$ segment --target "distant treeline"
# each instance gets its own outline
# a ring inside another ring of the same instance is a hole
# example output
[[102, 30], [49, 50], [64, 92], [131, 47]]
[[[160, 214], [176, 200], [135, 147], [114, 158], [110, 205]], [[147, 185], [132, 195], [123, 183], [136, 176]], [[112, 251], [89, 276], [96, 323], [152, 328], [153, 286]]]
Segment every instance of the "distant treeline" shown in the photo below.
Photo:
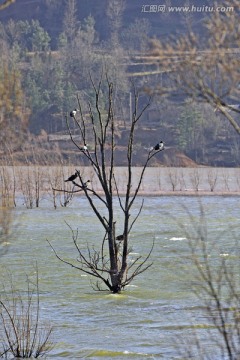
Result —
[[[45, 1], [47, 8], [46, 16], [51, 18], [53, 26], [58, 29], [49, 33], [37, 19], [27, 20], [9, 20], [0, 24], [0, 142], [4, 147], [3, 151], [9, 147], [20, 150], [28, 131], [37, 135], [44, 129], [48, 134], [66, 130], [65, 118], [69, 110], [78, 107], [76, 93], [83, 102], [94, 101], [94, 94], [91, 81], [98, 80], [103, 73], [107, 72], [116, 89], [116, 116], [121, 120], [129, 119], [131, 108], [131, 96], [130, 91], [132, 80], [137, 88], [142, 89], [141, 103], [149, 95], [143, 90], [149, 85], [153, 88], [166, 79], [160, 72], [154, 75], [145, 75], [144, 70], [149, 69], [147, 62], [134, 65], [144, 75], [134, 77], [130, 76], [132, 69], [132, 57], [137, 54], [149, 54], [149, 37], [153, 32], [150, 20], [136, 16], [135, 20], [123, 27], [124, 2], [118, 1], [105, 3], [106, 31], [104, 38], [97, 30], [97, 23], [91, 14], [80, 21], [79, 11], [76, 0], [61, 1]], [[218, 149], [221, 153], [225, 152], [231, 160], [231, 167], [239, 163], [239, 141], [233, 132], [209, 107], [189, 102], [171, 102], [157, 95], [153, 99], [153, 105], [144, 117], [145, 125], [157, 127], [169, 145], [177, 147], [198, 162], [206, 164], [206, 160], [211, 158], [212, 149]], [[105, 105], [103, 93], [101, 107], [104, 109]], [[224, 141], [225, 149], [221, 148]], [[87, 113], [88, 107], [83, 110]]]
[[[119, 34], [119, 29], [121, 25], [121, 15], [124, 9], [123, 4], [114, 8], [109, 5], [106, 16], [109, 23], [108, 39], [101, 41], [95, 26], [95, 19], [90, 15], [80, 22], [77, 11], [76, 1], [67, 1], [64, 8], [64, 12], [59, 19], [62, 23], [58, 27], [59, 32], [56, 38], [52, 38], [47, 30], [40, 24], [39, 20], [10, 20], [6, 23], [0, 23], [0, 47], [1, 51], [0, 80], [2, 84], [0, 91], [0, 96], [3, 102], [10, 98], [11, 105], [8, 109], [2, 102], [1, 111], [6, 115], [16, 116], [15, 107], [20, 104], [22, 113], [16, 115], [25, 119], [29, 117], [29, 127], [32, 132], [37, 133], [43, 128], [48, 132], [60, 131], [65, 125], [64, 117], [71, 107], [76, 107], [76, 92], [80, 93], [80, 95], [88, 100], [92, 98], [89, 74], [93, 74], [94, 78], [99, 78], [101, 73], [106, 69], [111, 80], [118, 84], [119, 91], [125, 98], [129, 88], [126, 73], [127, 62], [126, 57], [135, 51], [145, 51], [147, 46], [150, 23], [146, 20], [141, 22], [137, 19]], [[6, 93], [6, 84], [13, 75], [19, 88], [11, 87], [10, 93]], [[58, 14], [58, 9], [54, 7], [54, 2], [50, 2]], [[119, 16], [115, 17], [114, 11], [118, 11]]]

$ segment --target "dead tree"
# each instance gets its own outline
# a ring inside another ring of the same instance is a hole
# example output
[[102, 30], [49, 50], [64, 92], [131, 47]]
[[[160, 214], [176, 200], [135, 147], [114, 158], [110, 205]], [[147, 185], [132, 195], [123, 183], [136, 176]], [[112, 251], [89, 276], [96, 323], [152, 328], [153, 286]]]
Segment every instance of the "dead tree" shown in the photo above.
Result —
[[[139, 94], [133, 86], [133, 110], [129, 126], [128, 142], [126, 149], [127, 168], [126, 181], [126, 187], [123, 196], [120, 192], [115, 174], [116, 133], [115, 102], [115, 88], [106, 75], [106, 81], [100, 80], [97, 85], [91, 79], [94, 92], [94, 105], [88, 102], [88, 112], [91, 119], [84, 117], [82, 104], [78, 96], [78, 107], [77, 112], [71, 113], [71, 118], [77, 127], [81, 137], [81, 146], [76, 140], [71, 131], [70, 120], [67, 116], [68, 130], [72, 141], [80, 153], [84, 156], [99, 182], [101, 189], [95, 191], [93, 186], [89, 186], [85, 183], [80, 171], [76, 171], [71, 182], [76, 186], [73, 192], [83, 192], [89, 204], [104, 230], [104, 235], [99, 242], [99, 249], [87, 247], [87, 252], [83, 252], [79, 245], [78, 234], [72, 230], [72, 238], [78, 254], [78, 264], [67, 261], [52, 247], [58, 259], [67, 264], [96, 278], [96, 285], [98, 290], [102, 290], [100, 284], [104, 283], [111, 292], [118, 293], [138, 275], [142, 273], [150, 267], [152, 263], [148, 261], [153, 248], [153, 244], [148, 254], [145, 258], [141, 256], [137, 257], [133, 262], [129, 263], [128, 259], [129, 251], [129, 235], [143, 208], [143, 200], [136, 216], [131, 220], [131, 212], [142, 182], [145, 171], [150, 161], [162, 149], [156, 150], [152, 149], [142, 150], [146, 154], [142, 168], [136, 184], [133, 188], [133, 152], [136, 128], [144, 112], [150, 106], [151, 98], [149, 98], [144, 106], [139, 110]], [[116, 225], [119, 220], [115, 214], [114, 197], [118, 199], [117, 203], [123, 214], [122, 233], [116, 234]], [[99, 201], [105, 205], [105, 216], [99, 208]], [[105, 100], [105, 111], [100, 107]]]

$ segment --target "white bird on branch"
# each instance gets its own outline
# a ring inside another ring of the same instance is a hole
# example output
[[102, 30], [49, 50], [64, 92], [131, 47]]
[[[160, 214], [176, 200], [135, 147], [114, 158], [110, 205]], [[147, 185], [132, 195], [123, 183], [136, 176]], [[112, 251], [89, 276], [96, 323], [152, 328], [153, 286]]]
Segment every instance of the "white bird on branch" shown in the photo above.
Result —
[[74, 117], [73, 118], [76, 116], [78, 109], [73, 109], [75, 110], [70, 111], [70, 117]]
[[79, 151], [83, 151], [83, 152], [88, 150], [88, 149], [87, 145], [85, 145], [79, 149], [81, 150]]
[[81, 186], [83, 189], [87, 189], [88, 185], [91, 181], [89, 180], [88, 179], [85, 183], [84, 182], [82, 186]]

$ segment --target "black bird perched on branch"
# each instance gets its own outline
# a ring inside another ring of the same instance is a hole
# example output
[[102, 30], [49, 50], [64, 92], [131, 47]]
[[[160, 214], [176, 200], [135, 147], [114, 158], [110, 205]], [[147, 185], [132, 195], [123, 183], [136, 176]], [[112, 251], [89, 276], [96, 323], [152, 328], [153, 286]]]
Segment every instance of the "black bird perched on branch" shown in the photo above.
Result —
[[154, 151], [153, 150], [157, 151], [161, 151], [164, 150], [164, 143], [165, 142], [161, 141], [158, 143], [153, 147], [147, 148], [146, 147], [144, 148], [150, 152]]
[[152, 152], [152, 150], [156, 150], [157, 152], [157, 150], [161, 151], [164, 150], [164, 145], [163, 141], [160, 141], [159, 143], [154, 146], [151, 150]]
[[118, 235], [116, 238], [116, 240], [121, 241], [125, 240], [124, 239], [124, 235], [122, 234], [123, 235]]
[[72, 181], [73, 181], [78, 177], [78, 173], [76, 170], [75, 174], [71, 175], [66, 181], [65, 179], [65, 182]]
[[70, 117], [75, 117], [77, 113], [78, 110], [76, 109], [72, 110], [70, 113]]

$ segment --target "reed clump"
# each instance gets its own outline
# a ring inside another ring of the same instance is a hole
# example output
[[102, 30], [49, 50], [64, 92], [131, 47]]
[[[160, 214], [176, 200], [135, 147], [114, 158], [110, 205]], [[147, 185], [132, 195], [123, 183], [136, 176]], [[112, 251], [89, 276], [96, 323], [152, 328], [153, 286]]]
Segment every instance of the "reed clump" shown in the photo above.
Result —
[[51, 351], [53, 347], [53, 343], [51, 339], [52, 331], [52, 326], [44, 324], [40, 321], [40, 301], [38, 277], [38, 271], [36, 271], [36, 281], [34, 284], [27, 276], [27, 290], [24, 292], [17, 290], [13, 282], [12, 277], [10, 277], [10, 285], [8, 289], [4, 285], [0, 301], [0, 325], [2, 349], [0, 351], [0, 357], [9, 358], [9, 356], [16, 358], [36, 358], [44, 356]]

